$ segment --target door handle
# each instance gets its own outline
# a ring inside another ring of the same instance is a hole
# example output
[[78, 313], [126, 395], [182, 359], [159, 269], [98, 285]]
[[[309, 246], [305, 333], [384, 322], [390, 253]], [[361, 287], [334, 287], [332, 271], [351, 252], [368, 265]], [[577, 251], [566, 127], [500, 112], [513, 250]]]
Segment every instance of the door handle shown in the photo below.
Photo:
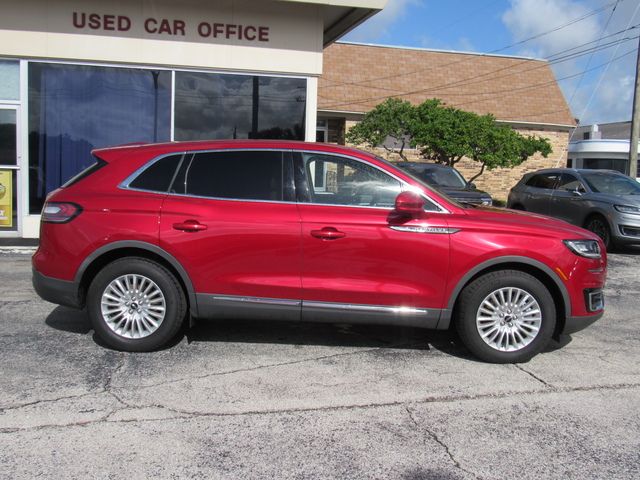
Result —
[[333, 240], [345, 237], [346, 235], [345, 233], [340, 231], [333, 227], [325, 227], [319, 230], [311, 230], [311, 235], [316, 238], [324, 240]]
[[196, 220], [186, 220], [183, 222], [173, 224], [173, 229], [189, 232], [194, 232], [206, 230], [209, 226], [202, 224]]

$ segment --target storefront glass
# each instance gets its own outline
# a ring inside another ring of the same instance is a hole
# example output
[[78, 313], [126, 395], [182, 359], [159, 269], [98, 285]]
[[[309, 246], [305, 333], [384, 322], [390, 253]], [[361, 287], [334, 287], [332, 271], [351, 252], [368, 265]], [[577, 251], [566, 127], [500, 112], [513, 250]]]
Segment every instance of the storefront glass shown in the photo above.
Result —
[[0, 63], [0, 100], [19, 100], [19, 62], [15, 61], [8, 61], [2, 60]]
[[171, 71], [36, 63], [29, 63], [29, 123], [30, 213], [36, 214], [40, 213], [46, 195], [94, 162], [90, 152], [95, 148], [134, 142], [147, 142], [166, 141], [170, 139], [171, 85]]
[[183, 140], [247, 138], [264, 139], [289, 139], [304, 140], [305, 134], [306, 79], [296, 78], [181, 72], [176, 72], [175, 93], [175, 140]]

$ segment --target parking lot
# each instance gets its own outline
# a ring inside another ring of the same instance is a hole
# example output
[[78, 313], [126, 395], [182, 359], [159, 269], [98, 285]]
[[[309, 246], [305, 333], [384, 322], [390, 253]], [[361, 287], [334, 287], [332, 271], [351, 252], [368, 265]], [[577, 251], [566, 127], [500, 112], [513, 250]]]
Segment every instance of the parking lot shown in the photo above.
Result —
[[3, 254], [0, 278], [0, 478], [266, 478], [530, 479], [551, 478], [640, 478], [640, 255], [632, 253], [610, 255], [606, 315], [589, 329], [562, 340], [528, 363], [516, 366], [481, 364], [469, 356], [451, 334], [405, 328], [226, 321], [199, 323], [169, 349], [147, 355], [111, 351], [97, 344], [84, 313], [41, 301], [31, 288], [30, 255]]

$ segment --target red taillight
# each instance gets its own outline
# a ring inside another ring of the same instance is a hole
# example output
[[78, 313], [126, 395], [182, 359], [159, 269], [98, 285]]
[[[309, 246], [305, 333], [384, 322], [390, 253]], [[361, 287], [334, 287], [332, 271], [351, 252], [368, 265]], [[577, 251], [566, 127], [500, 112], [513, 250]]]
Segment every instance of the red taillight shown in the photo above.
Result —
[[60, 202], [47, 202], [44, 206], [41, 218], [42, 222], [55, 223], [67, 223], [81, 213], [82, 209], [80, 206], [74, 203]]

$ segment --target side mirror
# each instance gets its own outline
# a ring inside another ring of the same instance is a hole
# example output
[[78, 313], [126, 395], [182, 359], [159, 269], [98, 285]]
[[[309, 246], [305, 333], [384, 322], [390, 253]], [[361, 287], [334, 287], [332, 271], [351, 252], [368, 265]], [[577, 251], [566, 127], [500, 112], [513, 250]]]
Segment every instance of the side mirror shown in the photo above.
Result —
[[404, 191], [397, 196], [395, 202], [395, 211], [400, 214], [413, 217], [418, 216], [424, 212], [425, 200], [418, 194], [411, 191]]
[[476, 184], [472, 182], [469, 182], [468, 185], [469, 188], [473, 190], [476, 190], [477, 188]]

